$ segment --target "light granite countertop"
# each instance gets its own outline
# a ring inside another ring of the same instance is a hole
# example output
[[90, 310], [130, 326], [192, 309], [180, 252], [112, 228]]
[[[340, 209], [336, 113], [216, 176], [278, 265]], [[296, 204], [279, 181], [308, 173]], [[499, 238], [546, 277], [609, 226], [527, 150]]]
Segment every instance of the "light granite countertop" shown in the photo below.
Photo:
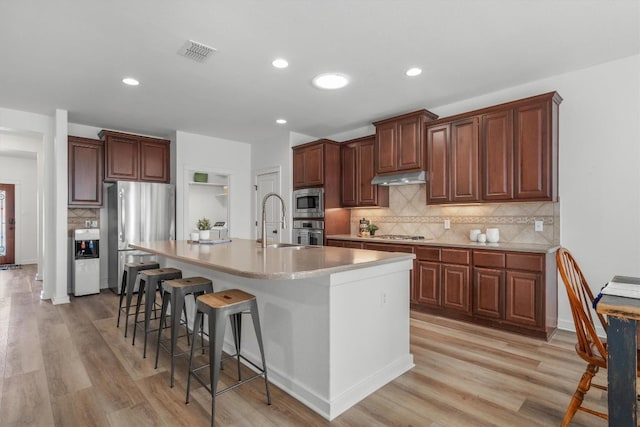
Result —
[[415, 255], [411, 254], [374, 251], [333, 247], [312, 246], [304, 249], [280, 248], [262, 248], [255, 240], [241, 239], [232, 239], [232, 242], [216, 244], [201, 244], [183, 240], [177, 241], [159, 241], [130, 244], [130, 247], [191, 264], [237, 276], [258, 279], [299, 279], [324, 276], [339, 272], [414, 259]]
[[390, 243], [404, 245], [413, 245], [430, 246], [449, 247], [477, 249], [497, 250], [519, 252], [546, 253], [553, 253], [560, 247], [557, 245], [532, 244], [524, 243], [508, 243], [504, 242], [492, 243], [479, 243], [470, 241], [466, 242], [459, 242], [431, 239], [433, 240], [404, 240], [386, 239], [375, 237], [361, 237], [350, 235], [328, 235], [327, 239], [359, 241], [370, 243]]

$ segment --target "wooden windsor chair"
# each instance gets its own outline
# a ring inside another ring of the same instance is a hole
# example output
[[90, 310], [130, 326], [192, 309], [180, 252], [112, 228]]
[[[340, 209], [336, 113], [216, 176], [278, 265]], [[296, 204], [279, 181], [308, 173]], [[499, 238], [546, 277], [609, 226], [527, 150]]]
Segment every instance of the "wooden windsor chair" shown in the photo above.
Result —
[[[578, 355], [587, 362], [587, 366], [570, 401], [561, 425], [566, 426], [570, 423], [578, 409], [608, 420], [608, 414], [583, 406], [584, 397], [591, 387], [607, 390], [607, 386], [591, 383], [600, 368], [607, 369], [607, 344], [597, 335], [595, 317], [606, 333], [608, 325], [607, 320], [593, 309], [594, 296], [577, 262], [568, 250], [561, 248], [556, 252], [557, 267], [566, 288], [569, 300], [576, 331], [577, 341], [575, 348]], [[640, 351], [637, 357], [640, 361]], [[636, 372], [639, 377], [640, 372]]]

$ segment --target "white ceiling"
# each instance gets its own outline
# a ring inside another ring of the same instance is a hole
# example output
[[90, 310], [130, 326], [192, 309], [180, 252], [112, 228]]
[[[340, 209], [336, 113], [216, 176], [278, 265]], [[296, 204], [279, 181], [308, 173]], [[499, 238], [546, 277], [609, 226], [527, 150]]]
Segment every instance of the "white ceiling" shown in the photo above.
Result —
[[[69, 110], [69, 122], [160, 136], [179, 130], [252, 143], [267, 143], [288, 138], [289, 130], [319, 138], [368, 125], [371, 121], [422, 108], [433, 108], [514, 85], [640, 53], [640, 2], [636, 0], [219, 0], [0, 0], [0, 107], [51, 115], [56, 108]], [[320, 91], [309, 84], [315, 73], [337, 71], [350, 75], [353, 83], [339, 91]], [[206, 63], [193, 62], [176, 53], [189, 38], [219, 49]], [[280, 71], [270, 65], [277, 56], [287, 58], [291, 67]], [[412, 65], [424, 69], [422, 76], [408, 79], [403, 72]], [[138, 87], [123, 86], [121, 78], [132, 75], [142, 82]], [[275, 118], [287, 118], [288, 125], [275, 125]]]

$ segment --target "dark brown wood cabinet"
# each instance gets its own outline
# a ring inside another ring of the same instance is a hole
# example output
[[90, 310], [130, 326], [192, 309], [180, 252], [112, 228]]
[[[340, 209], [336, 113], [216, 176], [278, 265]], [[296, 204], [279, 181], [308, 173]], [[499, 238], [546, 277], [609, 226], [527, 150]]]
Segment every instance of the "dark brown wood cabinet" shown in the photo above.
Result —
[[482, 199], [486, 201], [501, 201], [513, 199], [513, 109], [506, 109], [481, 115], [481, 126], [482, 130], [481, 141], [481, 147], [482, 159], [481, 168], [483, 172], [482, 183]]
[[103, 141], [73, 136], [68, 136], [68, 205], [75, 207], [97, 207], [102, 206], [104, 153]]
[[557, 201], [558, 155], [558, 111], [562, 98], [555, 92], [544, 94], [436, 120], [427, 125], [427, 168], [429, 172], [429, 183], [427, 187], [427, 204], [479, 202], [532, 201]]
[[[294, 189], [326, 186], [329, 182], [331, 186], [335, 180], [335, 188], [339, 190], [340, 170], [340, 144], [334, 141], [324, 139], [293, 147], [293, 183]], [[340, 200], [339, 193], [337, 199], [339, 206]]]
[[427, 127], [427, 168], [429, 172], [429, 177], [427, 185], [427, 203], [464, 203], [477, 202], [479, 198], [479, 123], [477, 117], [471, 117], [451, 122]]
[[166, 140], [104, 130], [99, 133], [100, 138], [104, 141], [105, 153], [104, 169], [105, 173], [105, 181], [128, 180], [169, 183], [170, 179], [170, 141]]
[[389, 206], [389, 191], [388, 187], [380, 186], [370, 184], [375, 175], [374, 164], [374, 157], [375, 136], [374, 135], [347, 141], [342, 143], [341, 150], [342, 190], [342, 207]]
[[424, 124], [438, 116], [426, 110], [420, 110], [408, 114], [379, 121], [373, 123], [376, 128], [375, 153], [375, 167], [376, 174], [387, 174], [401, 171], [420, 170], [424, 169]]
[[411, 280], [411, 308], [418, 310], [518, 333], [549, 339], [557, 327], [557, 278], [555, 253], [535, 253], [480, 249], [470, 249], [461, 247], [401, 244], [339, 240], [328, 239], [327, 244], [332, 246], [353, 247], [375, 250], [416, 253]]
[[324, 185], [324, 146], [322, 142], [316, 142], [311, 145], [306, 146], [294, 147], [294, 161], [293, 176], [294, 188], [304, 188]]
[[524, 253], [516, 253], [496, 251], [473, 250], [473, 272], [474, 276], [473, 287], [473, 314], [478, 319], [483, 319], [507, 329], [547, 338], [552, 334], [557, 325], [557, 284], [555, 258], [554, 254]]
[[469, 271], [470, 251], [466, 249], [429, 247], [416, 246], [415, 250], [416, 256], [416, 271], [415, 302], [433, 308], [463, 313], [471, 313], [470, 276]]
[[556, 190], [551, 185], [557, 181], [557, 165], [553, 165], [552, 155], [557, 149], [557, 140], [554, 136], [557, 132], [557, 124], [552, 126], [554, 119], [550, 113], [558, 108], [553, 98], [518, 106], [514, 108], [515, 122], [514, 155], [514, 198], [520, 200], [546, 200], [555, 199]]
[[161, 182], [169, 182], [170, 178], [170, 174], [169, 170], [170, 164], [170, 155], [169, 144], [166, 142], [159, 142], [147, 140], [140, 140], [140, 175], [139, 179], [142, 181]]

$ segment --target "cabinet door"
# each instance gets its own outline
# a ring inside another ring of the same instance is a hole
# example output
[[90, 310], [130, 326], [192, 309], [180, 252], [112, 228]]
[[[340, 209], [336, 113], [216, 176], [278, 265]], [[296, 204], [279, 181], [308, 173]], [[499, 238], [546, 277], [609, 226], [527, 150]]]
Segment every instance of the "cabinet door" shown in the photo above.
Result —
[[482, 159], [482, 199], [487, 200], [508, 200], [513, 198], [513, 109], [482, 115], [481, 145]]
[[505, 305], [505, 320], [516, 325], [535, 326], [540, 326], [542, 323], [542, 279], [541, 273], [514, 271], [508, 270], [506, 274]]
[[324, 182], [323, 144], [318, 144], [318, 145], [312, 146], [305, 149], [304, 160], [304, 166], [305, 186], [313, 186], [322, 185]]
[[140, 175], [139, 180], [144, 181], [168, 183], [170, 180], [169, 172], [170, 164], [170, 147], [168, 142], [140, 140]]
[[397, 169], [397, 123], [388, 123], [376, 126], [376, 141], [375, 145], [376, 161], [376, 173], [382, 173], [395, 172]]
[[69, 136], [68, 141], [68, 205], [73, 206], [102, 206], [104, 157], [103, 152], [103, 142], [98, 140]]
[[550, 179], [551, 175], [551, 139], [548, 115], [548, 101], [517, 108], [515, 112], [514, 170], [515, 174], [514, 189], [514, 199], [527, 199], [552, 200]]
[[301, 188], [305, 186], [305, 176], [304, 174], [305, 166], [304, 162], [305, 156], [304, 150], [300, 149], [294, 149], [293, 156], [293, 184], [294, 188]]
[[426, 186], [427, 190], [427, 203], [441, 203], [449, 200], [449, 156], [450, 124], [445, 124], [428, 128], [427, 133], [427, 168], [429, 175], [428, 181]]
[[379, 192], [388, 192], [388, 187], [381, 188], [376, 185], [372, 185], [371, 182], [375, 175], [374, 163], [375, 153], [375, 138], [359, 143], [357, 157], [358, 173], [357, 182], [359, 183], [358, 188], [358, 206], [379, 206]]
[[441, 278], [442, 294], [442, 307], [470, 314], [471, 310], [470, 301], [469, 266], [442, 264], [442, 274]]
[[139, 144], [138, 139], [115, 136], [108, 136], [105, 141], [105, 180], [113, 181], [120, 180], [139, 180]]
[[398, 133], [397, 148], [397, 170], [407, 170], [422, 169], [423, 162], [421, 128], [421, 121], [419, 117], [414, 117], [398, 121], [397, 128]]
[[416, 271], [415, 275], [416, 279], [415, 299], [417, 303], [429, 306], [439, 307], [441, 303], [440, 274], [440, 264], [436, 262], [418, 261], [416, 263]]
[[357, 176], [359, 172], [357, 164], [358, 162], [358, 148], [356, 144], [346, 144], [341, 147], [342, 186], [341, 202], [343, 207], [353, 207], [358, 205], [358, 196], [357, 192], [358, 186], [358, 180]]
[[478, 169], [479, 157], [478, 118], [474, 117], [457, 121], [451, 124], [451, 164], [450, 168], [451, 176], [451, 202], [475, 202], [479, 200], [479, 173]]
[[497, 319], [503, 318], [504, 314], [504, 294], [505, 270], [482, 268], [474, 268], [473, 293], [473, 314], [482, 317]]

